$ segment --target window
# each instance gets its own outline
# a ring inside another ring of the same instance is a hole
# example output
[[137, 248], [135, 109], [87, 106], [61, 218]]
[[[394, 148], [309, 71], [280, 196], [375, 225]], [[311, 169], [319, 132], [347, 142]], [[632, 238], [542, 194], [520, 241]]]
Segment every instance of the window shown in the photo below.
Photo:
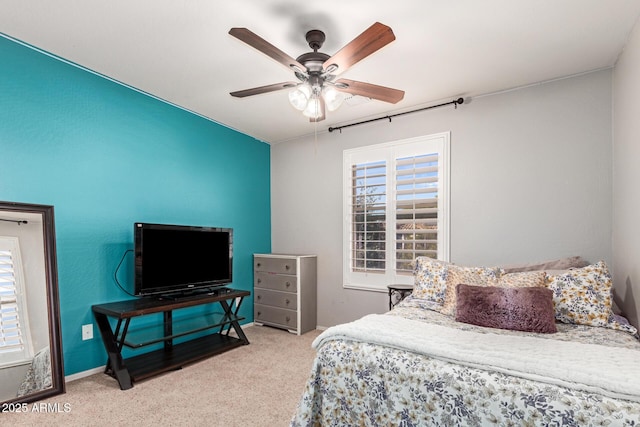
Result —
[[344, 228], [343, 235], [344, 265], [343, 279], [345, 287], [387, 291], [386, 285], [392, 283], [412, 283], [412, 261], [418, 256], [425, 256], [448, 261], [449, 231], [448, 211], [449, 199], [448, 191], [449, 167], [449, 133], [433, 135], [343, 151], [344, 177]]
[[0, 366], [6, 366], [23, 362], [31, 357], [31, 350], [28, 337], [27, 320], [23, 290], [23, 280], [18, 238], [12, 237], [0, 237]]

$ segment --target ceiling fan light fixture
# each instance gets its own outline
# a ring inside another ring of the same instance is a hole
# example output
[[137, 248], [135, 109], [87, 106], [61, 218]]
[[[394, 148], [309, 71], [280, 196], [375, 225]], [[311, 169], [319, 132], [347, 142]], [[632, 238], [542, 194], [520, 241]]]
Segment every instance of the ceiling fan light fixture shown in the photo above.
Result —
[[315, 94], [308, 100], [306, 107], [303, 111], [303, 115], [311, 119], [315, 119], [319, 118], [322, 114], [321, 105], [319, 95]]
[[330, 111], [334, 111], [338, 109], [342, 104], [345, 98], [344, 93], [341, 92], [332, 87], [326, 87], [323, 91], [323, 95], [326, 105], [327, 109]]
[[307, 106], [311, 93], [311, 89], [308, 85], [304, 84], [300, 85], [293, 90], [289, 92], [289, 100], [292, 106], [298, 110], [303, 111]]

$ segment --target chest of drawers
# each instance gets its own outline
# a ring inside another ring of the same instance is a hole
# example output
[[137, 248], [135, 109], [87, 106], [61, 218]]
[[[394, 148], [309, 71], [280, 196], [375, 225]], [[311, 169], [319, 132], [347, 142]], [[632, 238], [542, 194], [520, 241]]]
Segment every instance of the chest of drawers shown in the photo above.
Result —
[[258, 254], [254, 254], [254, 323], [258, 325], [267, 325], [285, 329], [292, 333], [300, 335], [316, 328], [317, 268], [317, 257], [312, 255]]

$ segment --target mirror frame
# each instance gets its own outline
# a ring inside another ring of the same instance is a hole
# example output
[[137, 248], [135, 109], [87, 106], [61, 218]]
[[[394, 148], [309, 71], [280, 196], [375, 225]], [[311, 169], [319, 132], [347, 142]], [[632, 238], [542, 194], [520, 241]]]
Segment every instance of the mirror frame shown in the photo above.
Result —
[[62, 352], [59, 297], [54, 212], [54, 206], [0, 201], [0, 212], [6, 211], [41, 214], [42, 220], [46, 283], [49, 333], [52, 387], [26, 395], [7, 400], [0, 403], [28, 403], [56, 395], [65, 393], [65, 382]]

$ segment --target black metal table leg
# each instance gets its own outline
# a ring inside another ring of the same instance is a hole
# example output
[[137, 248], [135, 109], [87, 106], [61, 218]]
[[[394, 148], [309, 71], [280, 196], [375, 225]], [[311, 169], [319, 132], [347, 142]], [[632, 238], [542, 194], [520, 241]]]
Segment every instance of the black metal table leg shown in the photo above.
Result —
[[[238, 336], [245, 344], [249, 344], [249, 341], [242, 329], [237, 320], [231, 320], [230, 323], [230, 327], [233, 327]], [[226, 300], [220, 300], [219, 302], [221, 306], [222, 306], [224, 310], [226, 315], [229, 316], [233, 314], [231, 310], [231, 306], [229, 304]], [[237, 306], [236, 313], [239, 308], [240, 303], [242, 302], [243, 298], [241, 298], [240, 302]]]
[[[114, 335], [106, 315], [94, 312], [94, 316], [100, 330], [103, 343], [108, 355], [108, 363], [111, 369], [112, 374], [117, 380], [122, 391], [132, 387], [132, 382], [128, 371], [123, 361], [116, 337]], [[121, 340], [124, 341], [124, 336]], [[127, 325], [125, 325], [125, 331]]]

